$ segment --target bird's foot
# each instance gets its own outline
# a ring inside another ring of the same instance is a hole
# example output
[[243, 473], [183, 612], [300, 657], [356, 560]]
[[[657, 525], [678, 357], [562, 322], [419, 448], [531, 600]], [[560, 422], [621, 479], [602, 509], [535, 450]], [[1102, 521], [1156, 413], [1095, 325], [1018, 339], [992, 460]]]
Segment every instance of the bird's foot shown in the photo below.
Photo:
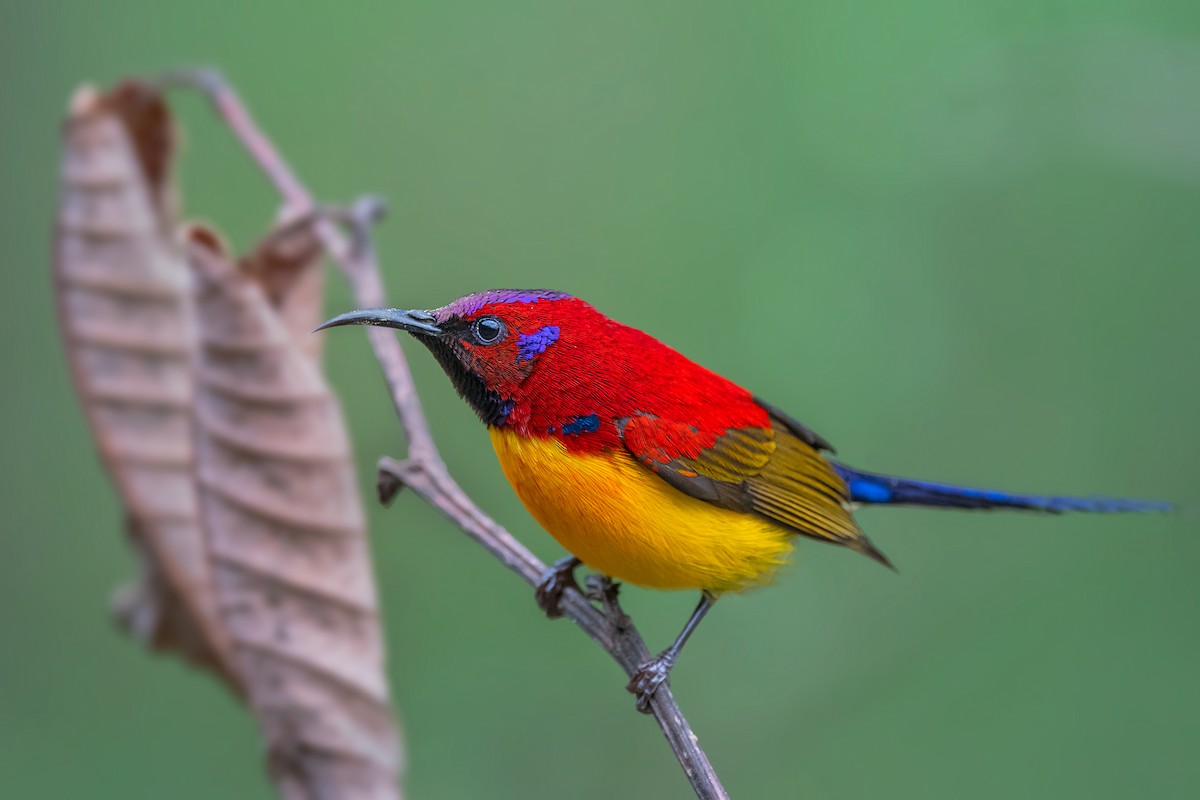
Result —
[[561, 604], [563, 594], [569, 587], [582, 592], [575, 576], [575, 571], [581, 564], [580, 559], [569, 556], [556, 561], [545, 573], [535, 589], [535, 601], [548, 618], [553, 619], [563, 616]]
[[584, 595], [590, 600], [601, 603], [607, 611], [620, 611], [618, 597], [621, 585], [620, 583], [605, 575], [595, 574], [586, 575]]
[[665, 650], [653, 659], [641, 665], [626, 686], [627, 691], [635, 695], [637, 711], [647, 714], [651, 713], [650, 701], [659, 688], [668, 681], [670, 672], [674, 666], [676, 657], [674, 653]]

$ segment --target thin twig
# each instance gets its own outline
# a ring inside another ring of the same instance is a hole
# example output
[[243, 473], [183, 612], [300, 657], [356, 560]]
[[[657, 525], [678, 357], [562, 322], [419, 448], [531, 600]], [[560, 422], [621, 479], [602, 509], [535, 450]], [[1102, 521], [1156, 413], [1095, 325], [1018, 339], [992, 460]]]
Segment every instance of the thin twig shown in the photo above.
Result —
[[[532, 587], [541, 580], [547, 566], [475, 504], [450, 475], [433, 440], [404, 355], [396, 336], [385, 328], [370, 327], [367, 331], [374, 353], [381, 366], [409, 446], [408, 458], [402, 461], [384, 457], [379, 463], [379, 495], [385, 505], [405, 485], [442, 513]], [[214, 70], [198, 70], [172, 74], [159, 83], [194, 87], [206, 93], [220, 116], [282, 196], [287, 214], [307, 213], [318, 209], [312, 197], [258, 126], [233, 88]], [[387, 306], [369, 226], [379, 216], [382, 205], [371, 197], [358, 202], [341, 216], [354, 236], [348, 241], [331, 217], [318, 224], [318, 234], [350, 283], [359, 307]], [[564, 592], [561, 605], [565, 616], [575, 622], [631, 676], [651, 657], [639, 632], [617, 603], [617, 585], [604, 581], [592, 582], [604, 610], [600, 610], [573, 587]], [[667, 685], [663, 685], [651, 698], [651, 710], [698, 797], [702, 800], [729, 798]]]

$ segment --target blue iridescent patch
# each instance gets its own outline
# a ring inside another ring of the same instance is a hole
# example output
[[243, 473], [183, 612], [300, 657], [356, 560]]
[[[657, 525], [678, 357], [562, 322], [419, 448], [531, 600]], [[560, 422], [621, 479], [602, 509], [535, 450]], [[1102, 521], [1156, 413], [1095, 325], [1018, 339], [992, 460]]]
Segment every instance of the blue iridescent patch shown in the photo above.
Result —
[[892, 498], [892, 491], [885, 486], [861, 479], [856, 479], [849, 482], [850, 497], [856, 502], [883, 504], [890, 502]]
[[562, 430], [563, 434], [568, 435], [577, 435], [587, 432], [595, 432], [599, 427], [599, 417], [595, 414], [584, 416], [577, 416], [569, 423], [563, 425]]
[[519, 360], [524, 361], [529, 360], [542, 353], [559, 338], [560, 331], [559, 326], [546, 326], [531, 334], [523, 334], [518, 337]]
[[466, 295], [437, 310], [436, 314], [440, 321], [450, 317], [465, 317], [471, 315], [487, 305], [517, 303], [533, 303], [542, 300], [552, 301], [570, 299], [571, 295], [561, 292], [542, 289], [529, 290], [497, 289]]

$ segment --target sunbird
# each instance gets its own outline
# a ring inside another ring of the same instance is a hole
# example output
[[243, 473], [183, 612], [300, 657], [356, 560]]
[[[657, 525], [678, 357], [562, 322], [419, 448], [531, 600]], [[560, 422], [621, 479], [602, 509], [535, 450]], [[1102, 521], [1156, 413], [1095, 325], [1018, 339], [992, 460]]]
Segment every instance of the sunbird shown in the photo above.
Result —
[[643, 332], [613, 320], [578, 298], [550, 290], [491, 290], [464, 296], [435, 310], [361, 309], [332, 318], [321, 326], [372, 325], [407, 331], [431, 351], [459, 393], [486, 425], [503, 472], [528, 511], [570, 554], [550, 568], [536, 591], [538, 603], [549, 616], [559, 616], [562, 591], [578, 587], [574, 574], [581, 563], [614, 579], [656, 589], [699, 589], [702, 598], [673, 644], [639, 668], [628, 685], [641, 711], [648, 711], [651, 696], [666, 681], [686, 641], [720, 596], [768, 583], [800, 536], [844, 546], [890, 567], [891, 563], [860, 529], [852, 513], [860, 505], [901, 505], [964, 509], [1024, 509], [1045, 512], [1141, 512], [1170, 510], [1168, 503], [1097, 497], [1040, 496], [970, 488], [866, 472], [835, 461], [832, 444], [796, 419]]

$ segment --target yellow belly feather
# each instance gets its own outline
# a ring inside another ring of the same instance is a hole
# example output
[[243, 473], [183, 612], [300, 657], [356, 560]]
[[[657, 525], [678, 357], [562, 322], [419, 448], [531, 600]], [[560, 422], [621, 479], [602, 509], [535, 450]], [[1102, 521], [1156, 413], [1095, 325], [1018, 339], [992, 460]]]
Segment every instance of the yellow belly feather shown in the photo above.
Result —
[[572, 454], [557, 440], [521, 437], [506, 429], [492, 427], [491, 438], [504, 473], [531, 514], [567, 550], [598, 571], [633, 584], [660, 589], [696, 588], [716, 592], [737, 591], [766, 582], [791, 550], [793, 536], [786, 529], [761, 518], [721, 508], [683, 494], [625, 454]]

